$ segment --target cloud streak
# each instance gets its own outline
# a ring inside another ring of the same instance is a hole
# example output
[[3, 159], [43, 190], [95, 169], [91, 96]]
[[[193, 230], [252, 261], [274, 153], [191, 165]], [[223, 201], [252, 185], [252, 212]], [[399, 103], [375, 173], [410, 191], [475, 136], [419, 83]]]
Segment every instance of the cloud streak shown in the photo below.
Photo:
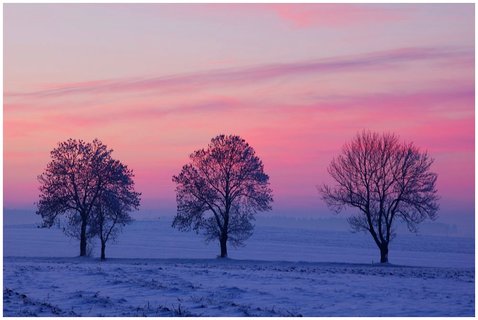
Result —
[[[30, 132], [50, 130], [59, 130], [58, 125], [63, 124], [62, 130], [74, 128], [88, 128], [135, 121], [159, 120], [166, 117], [179, 116], [186, 118], [194, 118], [198, 116], [223, 118], [226, 114], [232, 115], [235, 111], [240, 115], [248, 114], [252, 112], [256, 114], [283, 114], [286, 118], [286, 122], [294, 120], [300, 124], [307, 122], [310, 117], [316, 115], [327, 115], [328, 121], [337, 125], [334, 119], [339, 117], [341, 122], [350, 121], [372, 124], [386, 121], [405, 122], [423, 121], [431, 117], [435, 119], [449, 120], [474, 118], [473, 110], [468, 107], [474, 100], [474, 87], [464, 85], [459, 88], [442, 89], [405, 93], [391, 93], [356, 95], [347, 95], [339, 97], [317, 97], [308, 102], [300, 103], [286, 102], [280, 103], [238, 99], [225, 96], [214, 96], [203, 98], [199, 101], [163, 105], [149, 104], [125, 107], [121, 105], [114, 109], [99, 109], [95, 112], [85, 112], [81, 110], [66, 113], [61, 111], [50, 114], [41, 113], [38, 125], [24, 118], [6, 119], [4, 124], [6, 132], [10, 135], [17, 136]], [[448, 109], [448, 105], [453, 105], [453, 110]], [[390, 116], [390, 110], [394, 110], [393, 116]]]
[[28, 92], [5, 92], [5, 98], [26, 98], [59, 97], [74, 95], [103, 94], [125, 93], [126, 92], [198, 89], [210, 87], [234, 85], [246, 85], [253, 82], [300, 76], [327, 74], [341, 72], [352, 72], [357, 71], [389, 68], [407, 63], [436, 60], [454, 63], [461, 62], [472, 67], [474, 62], [474, 55], [473, 48], [463, 47], [413, 47], [335, 58], [330, 58], [301, 62], [263, 65], [252, 67], [223, 69], [184, 74], [144, 78], [131, 78], [127, 79], [84, 82], [67, 84], [51, 89]]
[[352, 4], [324, 4], [304, 4], [300, 5], [290, 4], [277, 4], [267, 5], [267, 9], [274, 11], [278, 16], [285, 21], [290, 23], [294, 26], [299, 28], [317, 26], [341, 27], [355, 25], [374, 23], [379, 23], [385, 21], [389, 22], [392, 20], [400, 20], [404, 17], [404, 12], [399, 12], [398, 8], [373, 6], [361, 4], [362, 5]]
[[[314, 27], [335, 27], [342, 28], [353, 25], [374, 24], [409, 18], [408, 12], [395, 6], [382, 6], [362, 4], [345, 4], [323, 3], [319, 4], [315, 3], [301, 4], [288, 3], [266, 4], [254, 3], [256, 4], [236, 4], [203, 4], [190, 6], [188, 11], [181, 10], [181, 14], [189, 12], [190, 15], [202, 15], [210, 19], [225, 18], [246, 18], [257, 15], [261, 17], [266, 17], [271, 14], [281, 21], [293, 27], [299, 28]], [[157, 15], [157, 11], [149, 9], [142, 12]], [[125, 8], [130, 10], [135, 7], [130, 5]], [[158, 5], [158, 9], [165, 6]], [[175, 12], [178, 16], [180, 12]]]

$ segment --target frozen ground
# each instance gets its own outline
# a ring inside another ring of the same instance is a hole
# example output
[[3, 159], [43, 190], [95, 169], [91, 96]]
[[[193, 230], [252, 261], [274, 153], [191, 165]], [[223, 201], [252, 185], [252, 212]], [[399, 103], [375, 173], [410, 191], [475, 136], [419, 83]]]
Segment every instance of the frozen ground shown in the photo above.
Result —
[[474, 270], [465, 268], [438, 268], [325, 263], [307, 263], [205, 259], [190, 260], [182, 259], [111, 259], [103, 263], [91, 258], [4, 258], [4, 316], [270, 316], [474, 316]]
[[[347, 233], [347, 226], [338, 221], [327, 224], [315, 221], [258, 220], [254, 234], [245, 247], [228, 249], [232, 259], [224, 260], [215, 259], [219, 249], [216, 243], [206, 245], [200, 236], [190, 233], [182, 233], [170, 228], [171, 221], [166, 218], [153, 221], [138, 221], [127, 227], [117, 243], [107, 246], [107, 262], [101, 262], [96, 258], [77, 258], [79, 243], [65, 237], [59, 229], [38, 229], [34, 224], [23, 221], [12, 223], [6, 222], [4, 228], [4, 316], [144, 316], [175, 316], [179, 315], [214, 316], [427, 316], [474, 316], [474, 239], [440, 235], [413, 235], [400, 232], [391, 249], [390, 259], [393, 264], [386, 266], [377, 265], [378, 251], [368, 235]], [[93, 251], [97, 257], [98, 246]]]

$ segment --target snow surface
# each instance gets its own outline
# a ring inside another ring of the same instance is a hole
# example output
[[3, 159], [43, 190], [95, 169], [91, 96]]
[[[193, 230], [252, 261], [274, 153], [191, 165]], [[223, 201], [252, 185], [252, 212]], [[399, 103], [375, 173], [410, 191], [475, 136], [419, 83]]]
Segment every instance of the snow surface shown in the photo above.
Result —
[[[390, 265], [377, 265], [378, 251], [369, 235], [348, 233], [346, 226], [339, 224], [319, 227], [310, 221], [303, 223], [290, 220], [258, 220], [254, 235], [247, 242], [245, 247], [229, 248], [230, 259], [215, 259], [219, 249], [217, 243], [205, 244], [201, 236], [194, 233], [183, 233], [171, 228], [171, 218], [151, 221], [137, 221], [124, 230], [117, 243], [108, 244], [106, 253], [109, 260], [101, 262], [96, 258], [78, 258], [79, 242], [65, 237], [59, 228], [41, 229], [30, 223], [5, 223], [4, 228], [4, 316], [285, 316], [474, 316], [474, 238], [399, 233], [390, 250]], [[99, 246], [95, 245], [94, 256], [98, 256]]]
[[89, 258], [4, 258], [4, 316], [474, 316], [474, 269], [412, 267], [353, 264], [276, 262], [221, 259], [110, 259], [104, 262]]

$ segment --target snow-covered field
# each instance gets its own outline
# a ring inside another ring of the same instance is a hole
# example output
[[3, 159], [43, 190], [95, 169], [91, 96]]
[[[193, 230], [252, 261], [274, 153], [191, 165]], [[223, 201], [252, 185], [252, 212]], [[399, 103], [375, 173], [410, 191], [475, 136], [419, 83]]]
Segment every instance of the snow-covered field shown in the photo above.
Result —
[[[314, 225], [314, 221], [277, 223], [272, 220], [258, 220], [254, 234], [245, 247], [230, 250], [230, 260], [215, 259], [219, 246], [215, 243], [206, 245], [200, 236], [190, 233], [180, 233], [170, 227], [170, 220], [164, 218], [154, 221], [138, 221], [127, 227], [118, 242], [107, 247], [107, 262], [101, 262], [96, 258], [77, 258], [79, 242], [67, 238], [57, 229], [40, 229], [30, 223], [4, 223], [4, 316], [175, 316], [179, 315], [214, 316], [474, 316], [474, 239], [447, 236], [399, 234], [390, 251], [391, 265], [383, 266], [376, 264], [378, 252], [368, 235], [347, 232], [340, 222], [321, 227]], [[93, 250], [97, 257], [98, 246]]]
[[474, 316], [474, 272], [470, 269], [408, 267], [350, 264], [274, 262], [238, 260], [223, 261], [216, 259], [204, 260], [112, 259], [104, 263], [91, 259], [69, 258], [5, 258], [4, 263], [4, 316], [231, 316]]

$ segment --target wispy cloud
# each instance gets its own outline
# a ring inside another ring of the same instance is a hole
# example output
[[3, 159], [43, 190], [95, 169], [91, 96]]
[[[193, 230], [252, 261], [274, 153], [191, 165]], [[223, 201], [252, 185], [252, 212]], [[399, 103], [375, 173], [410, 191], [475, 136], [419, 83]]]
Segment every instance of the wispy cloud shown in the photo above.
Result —
[[56, 97], [71, 95], [135, 92], [137, 91], [180, 90], [187, 89], [192, 90], [215, 86], [242, 85], [280, 78], [318, 74], [325, 74], [341, 72], [351, 72], [360, 70], [381, 69], [418, 61], [442, 60], [452, 63], [462, 62], [473, 66], [474, 48], [462, 47], [415, 47], [413, 48], [406, 48], [348, 56], [290, 63], [272, 64], [241, 68], [235, 68], [212, 70], [200, 72], [165, 76], [97, 81], [65, 84], [51, 89], [28, 92], [8, 92], [4, 95], [8, 98], [21, 97], [25, 98]]
[[[19, 117], [6, 119], [4, 124], [6, 132], [11, 136], [22, 135], [39, 131], [51, 130], [55, 131], [68, 130], [74, 128], [88, 128], [101, 127], [112, 124], [138, 122], [149, 120], [157, 121], [168, 117], [179, 116], [183, 119], [195, 119], [199, 115], [213, 119], [217, 117], [221, 118], [228, 114], [230, 118], [235, 113], [238, 121], [252, 113], [262, 117], [269, 114], [283, 114], [281, 125], [276, 123], [279, 127], [283, 125], [282, 120], [286, 122], [296, 120], [299, 125], [309, 121], [310, 117], [327, 115], [326, 120], [335, 126], [348, 121], [370, 125], [389, 122], [396, 123], [425, 122], [431, 119], [435, 121], [445, 121], [473, 119], [475, 113], [469, 107], [474, 102], [474, 88], [469, 85], [464, 85], [459, 88], [451, 88], [447, 89], [439, 88], [435, 90], [403, 93], [380, 93], [359, 95], [329, 96], [315, 97], [308, 102], [298, 103], [287, 102], [279, 103], [262, 101], [258, 103], [253, 99], [247, 99], [243, 100], [225, 96], [211, 96], [195, 102], [186, 102], [167, 105], [159, 105], [151, 104], [105, 109], [98, 108], [95, 112], [85, 112], [80, 109], [75, 112], [64, 113], [61, 109], [53, 113], [39, 113], [39, 117], [34, 121]], [[301, 129], [295, 127], [294, 132]], [[393, 109], [393, 116], [389, 113]], [[448, 107], [453, 104], [452, 110]]]
[[363, 24], [378, 23], [385, 21], [389, 22], [395, 20], [399, 20], [403, 19], [405, 15], [403, 11], [396, 7], [359, 4], [324, 4], [304, 4], [300, 5], [288, 4], [281, 4], [265, 5], [264, 9], [272, 10], [280, 18], [296, 27], [306, 27], [319, 26], [340, 27]]

